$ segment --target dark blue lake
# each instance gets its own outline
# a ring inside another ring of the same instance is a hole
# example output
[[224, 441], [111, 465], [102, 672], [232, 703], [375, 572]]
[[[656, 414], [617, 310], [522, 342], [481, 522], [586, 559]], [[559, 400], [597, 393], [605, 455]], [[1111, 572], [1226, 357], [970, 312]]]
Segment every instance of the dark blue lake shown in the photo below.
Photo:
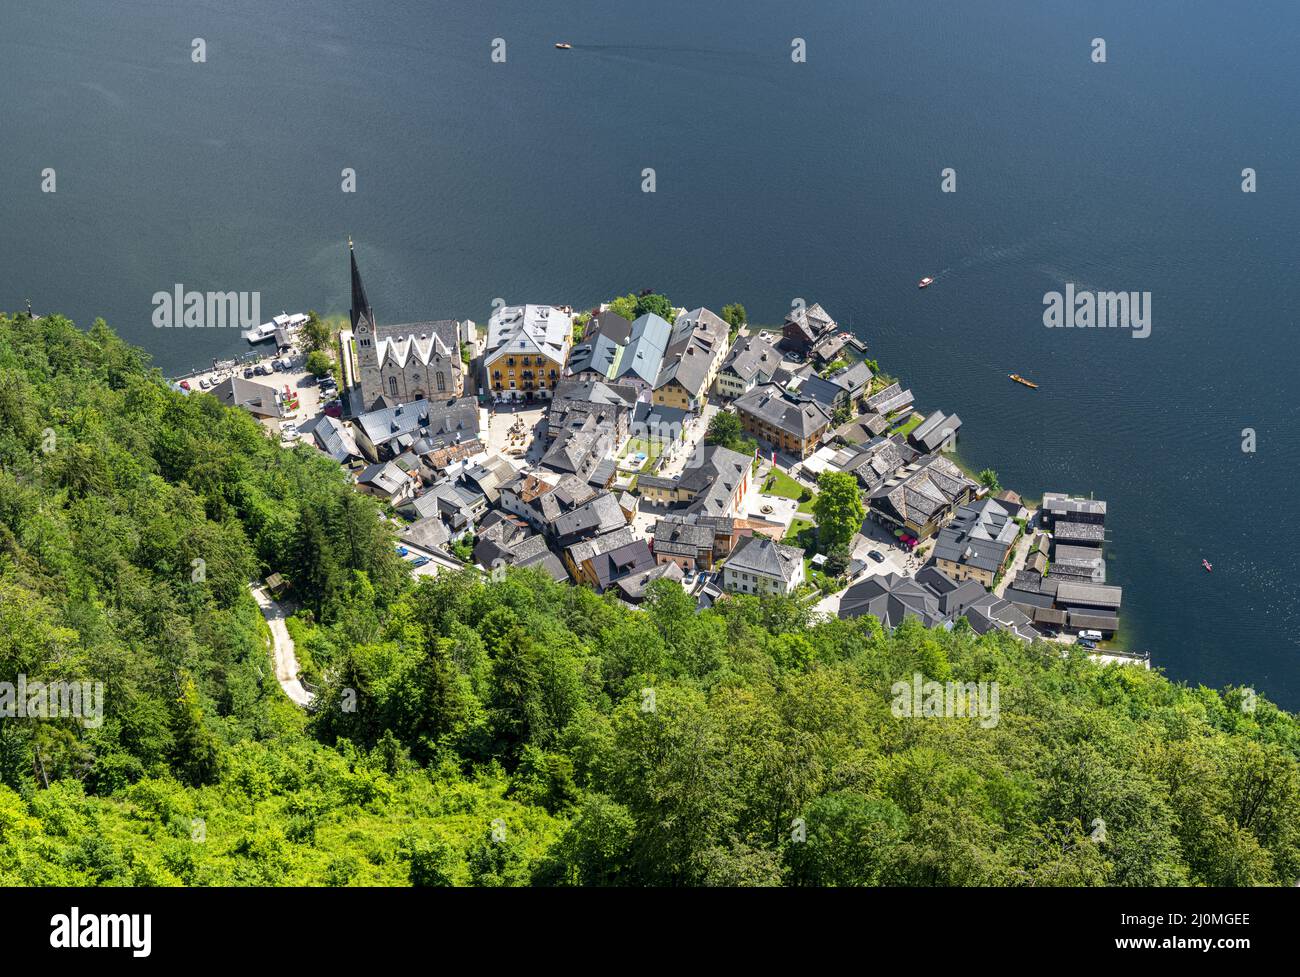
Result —
[[[1300, 708], [1300, 523], [1291, 520], [1300, 456], [1295, 375], [1300, 207], [1300, 76], [1294, 52], [1300, 16], [1297, 4], [1002, 2], [697, 3], [505, 3], [50, 0], [34, 6], [1, 0], [0, 307], [60, 311], [87, 325], [99, 315], [173, 373], [246, 348], [234, 330], [154, 330], [151, 296], [173, 288], [261, 291], [264, 312], [348, 309], [346, 236], [354, 237], [380, 321], [457, 316], [485, 321], [492, 300], [583, 303], [650, 286], [689, 306], [744, 302], [754, 322], [779, 322], [795, 297], [818, 302], [867, 341], [872, 356], [915, 389], [919, 406], [960, 413], [963, 458], [1026, 495], [1067, 489], [1110, 501], [1109, 581], [1123, 585], [1125, 638], [1179, 680], [1252, 686], [1290, 708]], [[1046, 330], [1043, 295], [1073, 281], [1080, 289], [1150, 291], [1154, 326], [1144, 341], [1123, 330]], [[342, 168], [356, 169], [357, 193], [340, 192]], [[956, 169], [957, 193], [940, 192], [940, 171]], [[40, 193], [42, 169], [57, 171], [57, 193]], [[806, 40], [807, 63], [791, 61], [792, 38]], [[191, 61], [191, 39], [205, 39], [207, 62]], [[1245, 167], [1257, 171], [1258, 192], [1241, 192]], [[1106, 39], [1106, 63], [1092, 62], [1092, 38]], [[1037, 392], [1008, 382], [1010, 371], [1036, 379]], [[1257, 452], [1241, 451], [1243, 428], [1257, 432]], [[491, 62], [493, 38], [505, 39], [506, 63]], [[641, 192], [643, 169], [655, 169], [657, 192]]]

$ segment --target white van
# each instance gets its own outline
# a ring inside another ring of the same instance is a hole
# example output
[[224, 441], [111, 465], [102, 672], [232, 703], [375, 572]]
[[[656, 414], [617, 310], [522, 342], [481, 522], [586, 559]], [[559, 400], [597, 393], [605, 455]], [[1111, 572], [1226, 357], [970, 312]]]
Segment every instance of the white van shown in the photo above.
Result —
[[1081, 630], [1078, 635], [1079, 640], [1101, 641], [1103, 637], [1101, 632], [1097, 630]]

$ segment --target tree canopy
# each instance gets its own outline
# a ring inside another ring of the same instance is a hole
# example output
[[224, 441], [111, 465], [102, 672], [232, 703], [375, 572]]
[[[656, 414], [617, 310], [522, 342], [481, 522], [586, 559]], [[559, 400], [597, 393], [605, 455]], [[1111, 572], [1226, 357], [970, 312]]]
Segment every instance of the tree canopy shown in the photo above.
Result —
[[[1080, 651], [1023, 644], [1000, 632], [926, 630], [913, 620], [886, 634], [874, 618], [820, 620], [801, 600], [733, 595], [704, 610], [673, 581], [656, 581], [641, 609], [519, 568], [494, 581], [471, 570], [411, 582], [375, 504], [354, 492], [335, 465], [305, 446], [281, 450], [251, 417], [202, 393], [179, 394], [100, 321], [83, 333], [62, 317], [0, 319], [0, 680], [103, 682], [103, 720], [0, 718], [0, 885], [42, 885], [1291, 885], [1300, 874], [1300, 722], [1249, 690], [1190, 688], [1143, 669], [1099, 666]], [[293, 707], [274, 680], [265, 628], [246, 584], [274, 570], [289, 580], [297, 652], [320, 694], [310, 714]], [[998, 683], [997, 720], [898, 714], [895, 686], [916, 676], [942, 683]], [[829, 482], [818, 498], [844, 494]]]
[[818, 493], [812, 504], [813, 512], [817, 519], [819, 547], [825, 552], [848, 544], [861, 527], [866, 514], [856, 476], [850, 472], [840, 472], [827, 470], [818, 475]]

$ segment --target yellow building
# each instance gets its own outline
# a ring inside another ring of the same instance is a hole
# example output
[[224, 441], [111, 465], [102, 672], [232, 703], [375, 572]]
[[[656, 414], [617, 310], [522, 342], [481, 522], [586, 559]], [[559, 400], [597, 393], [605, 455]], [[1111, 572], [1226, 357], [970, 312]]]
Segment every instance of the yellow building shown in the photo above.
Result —
[[499, 308], [489, 321], [487, 346], [483, 361], [485, 385], [496, 400], [520, 400], [549, 399], [561, 378], [572, 345], [572, 321], [568, 315], [551, 306], [525, 305]]

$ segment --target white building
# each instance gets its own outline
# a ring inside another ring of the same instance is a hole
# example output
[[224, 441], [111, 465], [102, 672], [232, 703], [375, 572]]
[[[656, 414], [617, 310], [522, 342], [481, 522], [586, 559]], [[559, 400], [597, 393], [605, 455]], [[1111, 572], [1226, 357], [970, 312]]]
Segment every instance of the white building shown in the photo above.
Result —
[[752, 594], [791, 594], [805, 581], [803, 549], [782, 544], [760, 535], [743, 538], [723, 565], [723, 588], [730, 592]]

